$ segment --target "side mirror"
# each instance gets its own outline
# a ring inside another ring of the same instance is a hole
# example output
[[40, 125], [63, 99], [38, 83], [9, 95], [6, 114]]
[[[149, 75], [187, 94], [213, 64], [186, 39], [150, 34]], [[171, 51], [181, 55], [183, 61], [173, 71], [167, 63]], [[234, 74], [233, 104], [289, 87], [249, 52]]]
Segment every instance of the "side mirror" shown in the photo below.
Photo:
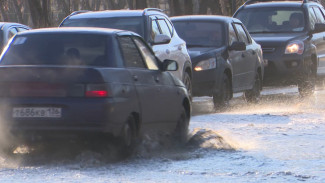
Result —
[[237, 42], [233, 42], [233, 44], [229, 46], [229, 50], [232, 51], [230, 50], [241, 51], [246, 50], [246, 44], [244, 42], [240, 42], [236, 41]]
[[324, 32], [325, 30], [325, 24], [323, 23], [316, 23], [314, 29], [313, 31], [312, 29], [312, 33], [317, 33]]
[[166, 44], [170, 42], [171, 41], [171, 37], [167, 35], [161, 34], [157, 34], [159, 35], [156, 35], [153, 41], [153, 44]]
[[164, 71], [174, 71], [178, 70], [178, 63], [176, 61], [172, 60], [169, 60], [167, 59], [162, 62], [162, 66], [161, 70]]

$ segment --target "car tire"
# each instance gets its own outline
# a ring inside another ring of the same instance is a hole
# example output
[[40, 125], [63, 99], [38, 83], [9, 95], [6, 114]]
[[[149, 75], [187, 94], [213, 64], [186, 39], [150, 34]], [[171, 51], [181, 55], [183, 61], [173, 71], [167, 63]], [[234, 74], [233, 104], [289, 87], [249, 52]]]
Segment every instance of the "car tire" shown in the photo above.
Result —
[[135, 120], [133, 116], [130, 116], [127, 121], [124, 125], [123, 127], [118, 141], [119, 145], [118, 149], [119, 151], [119, 155], [123, 156], [121, 157], [124, 158], [130, 156], [134, 151], [136, 147], [137, 139], [137, 133], [135, 124]]
[[186, 72], [184, 73], [183, 82], [188, 92], [189, 97], [192, 102], [192, 83], [191, 78], [188, 72]]
[[184, 144], [187, 142], [188, 138], [189, 119], [189, 117], [186, 112], [184, 108], [183, 108], [179, 117], [174, 134], [174, 135], [176, 139], [179, 143]]
[[244, 92], [244, 96], [246, 101], [251, 103], [255, 103], [259, 102], [260, 98], [261, 88], [261, 82], [260, 75], [257, 73], [256, 72], [254, 83], [254, 85], [252, 89]]
[[305, 71], [302, 78], [300, 82], [298, 82], [298, 90], [301, 97], [307, 97], [313, 94], [315, 89], [316, 82], [316, 78], [312, 68], [312, 66], [311, 66], [307, 68], [309, 69], [305, 69]]
[[221, 89], [220, 87], [220, 92], [217, 94], [213, 94], [213, 98], [214, 108], [216, 109], [220, 109], [227, 108], [229, 106], [229, 102], [231, 97], [231, 92], [230, 81], [227, 75], [224, 73], [223, 75]]

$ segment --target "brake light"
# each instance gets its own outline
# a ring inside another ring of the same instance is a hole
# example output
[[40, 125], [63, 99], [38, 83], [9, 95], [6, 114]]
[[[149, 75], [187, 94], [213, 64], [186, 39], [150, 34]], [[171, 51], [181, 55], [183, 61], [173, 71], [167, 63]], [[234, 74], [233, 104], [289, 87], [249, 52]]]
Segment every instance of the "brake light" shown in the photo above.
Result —
[[108, 93], [107, 86], [104, 84], [88, 84], [86, 88], [85, 96], [88, 97], [108, 97], [109, 95], [109, 91]]
[[108, 96], [108, 92], [104, 90], [98, 90], [96, 91], [86, 91], [86, 97], [107, 97]]

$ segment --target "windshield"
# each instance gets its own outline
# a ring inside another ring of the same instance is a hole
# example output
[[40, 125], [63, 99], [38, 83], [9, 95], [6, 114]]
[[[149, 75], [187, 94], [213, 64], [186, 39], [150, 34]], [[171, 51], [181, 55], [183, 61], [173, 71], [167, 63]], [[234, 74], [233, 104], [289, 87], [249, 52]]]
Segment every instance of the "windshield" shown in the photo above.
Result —
[[144, 35], [144, 28], [143, 21], [142, 17], [115, 17], [111, 18], [92, 18], [72, 19], [67, 19], [67, 20], [63, 22], [62, 27], [92, 27], [111, 28], [116, 29], [127, 30], [135, 32], [141, 36], [143, 37]]
[[108, 36], [99, 35], [63, 33], [51, 33], [49, 34], [33, 34], [21, 36], [16, 36], [8, 49], [1, 59], [1, 64], [6, 65], [67, 65], [90, 66], [111, 66], [113, 65], [110, 58], [107, 53], [113, 51], [107, 49]]
[[173, 23], [179, 36], [186, 41], [187, 46], [190, 47], [200, 46], [201, 47], [221, 47], [225, 42], [224, 30], [223, 26], [224, 27], [222, 23], [215, 22], [195, 21], [175, 21]]
[[290, 33], [297, 32], [301, 32], [305, 30], [305, 18], [302, 9], [296, 8], [262, 8], [254, 8], [246, 9], [239, 11], [236, 17], [241, 20], [247, 29], [251, 33], [281, 33], [286, 32]]

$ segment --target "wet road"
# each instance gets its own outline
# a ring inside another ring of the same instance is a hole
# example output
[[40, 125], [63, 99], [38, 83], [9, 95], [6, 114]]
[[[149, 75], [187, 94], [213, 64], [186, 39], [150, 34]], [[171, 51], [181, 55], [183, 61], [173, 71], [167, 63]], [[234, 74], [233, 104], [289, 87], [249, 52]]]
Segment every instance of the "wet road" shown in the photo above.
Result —
[[187, 145], [181, 147], [171, 141], [168, 136], [162, 137], [158, 140], [152, 137], [145, 137], [134, 156], [126, 160], [116, 160], [116, 155], [113, 150], [95, 150], [83, 144], [42, 144], [34, 150], [29, 147], [21, 147], [17, 149], [19, 153], [12, 157], [0, 156], [0, 182], [95, 182], [203, 182], [222, 182], [226, 183], [241, 182], [271, 183], [276, 182], [304, 182], [321, 183], [325, 182], [325, 92], [321, 91], [316, 92], [315, 96], [307, 99], [301, 99], [298, 95], [296, 88], [285, 88], [281, 89], [268, 89], [263, 92], [262, 100], [258, 105], [247, 104], [239, 94], [235, 99], [231, 101], [231, 107], [227, 110], [217, 112], [213, 111], [211, 97], [194, 98], [193, 113], [190, 124], [191, 133]]

